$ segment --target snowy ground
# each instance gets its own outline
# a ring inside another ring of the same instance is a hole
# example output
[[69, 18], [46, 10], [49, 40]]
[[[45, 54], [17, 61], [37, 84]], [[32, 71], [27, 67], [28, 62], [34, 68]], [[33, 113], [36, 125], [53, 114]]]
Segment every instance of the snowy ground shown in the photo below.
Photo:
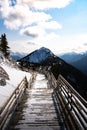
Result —
[[18, 85], [26, 75], [28, 82], [31, 76], [31, 73], [21, 71], [21, 70], [14, 68], [13, 68], [10, 66], [4, 63], [2, 63], [0, 64], [3, 68], [8, 74], [10, 79], [8, 80], [6, 80], [6, 85], [4, 86], [0, 86], [0, 109], [2, 107], [7, 100], [11, 95]]

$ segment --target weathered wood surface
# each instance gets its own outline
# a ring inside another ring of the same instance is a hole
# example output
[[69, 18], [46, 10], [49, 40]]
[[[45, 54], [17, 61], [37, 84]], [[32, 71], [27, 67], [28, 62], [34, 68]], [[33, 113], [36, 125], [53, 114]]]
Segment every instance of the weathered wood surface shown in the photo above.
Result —
[[50, 88], [48, 80], [46, 79], [44, 75], [40, 74], [37, 74], [36, 78], [32, 84], [31, 89], [28, 89], [24, 98], [18, 108], [18, 109], [15, 114], [13, 118], [12, 122], [9, 127], [8, 129], [11, 130], [64, 130], [63, 125], [63, 121], [59, 119], [61, 119], [59, 109], [56, 108], [59, 106], [56, 106], [54, 96], [53, 90], [54, 89]]

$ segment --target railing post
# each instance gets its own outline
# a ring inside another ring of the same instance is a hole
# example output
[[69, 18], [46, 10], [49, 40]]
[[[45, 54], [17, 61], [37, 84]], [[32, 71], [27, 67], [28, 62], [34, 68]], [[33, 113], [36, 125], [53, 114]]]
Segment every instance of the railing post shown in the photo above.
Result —
[[[87, 116], [86, 118], [87, 112], [87, 103], [78, 93], [64, 78], [60, 75], [59, 76], [57, 82], [57, 89], [55, 89], [56, 93], [58, 97], [63, 110], [64, 111], [63, 116], [66, 115], [65, 118], [65, 119], [69, 121], [68, 125], [70, 125], [69, 128], [69, 130], [74, 130], [72, 129], [77, 130], [77, 129], [80, 130], [86, 130], [87, 128]], [[80, 108], [81, 106], [81, 110]], [[67, 122], [66, 123], [67, 125]]]
[[13, 113], [17, 107], [17, 106], [21, 99], [23, 95], [23, 94], [28, 86], [28, 82], [26, 77], [24, 77], [24, 78], [18, 86], [14, 91], [7, 101], [0, 110], [0, 130], [4, 129], [3, 130], [7, 127], [7, 123], [8, 124], [7, 122], [9, 122], [9, 121], [11, 118], [13, 114]]

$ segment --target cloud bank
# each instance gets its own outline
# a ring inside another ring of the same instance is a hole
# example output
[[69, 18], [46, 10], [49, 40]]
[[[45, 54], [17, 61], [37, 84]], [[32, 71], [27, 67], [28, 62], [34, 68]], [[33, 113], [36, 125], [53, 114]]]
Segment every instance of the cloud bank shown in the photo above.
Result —
[[44, 10], [54, 8], [62, 8], [68, 5], [72, 0], [1, 0], [0, 3], [0, 12], [2, 16], [2, 17], [4, 20], [4, 24], [5, 24], [7, 28], [14, 29], [18, 29], [19, 27], [23, 27], [21, 28], [34, 24], [38, 24], [36, 23], [42, 22], [42, 23], [47, 21], [51, 20], [51, 22], [54, 22], [50, 24], [54, 25], [52, 24], [57, 24], [56, 21], [52, 21], [52, 17], [51, 15], [44, 12]]
[[[41, 45], [49, 47], [50, 45], [50, 43], [53, 43], [54, 45], [54, 41], [56, 43], [59, 38], [59, 34], [56, 33], [57, 30], [62, 29], [62, 24], [57, 21], [53, 20], [53, 18], [51, 14], [47, 13], [46, 14], [46, 10], [54, 9], [58, 9], [63, 8], [70, 4], [73, 0], [1, 0], [0, 3], [0, 15], [4, 20], [4, 25], [9, 29], [14, 30], [18, 30], [21, 35], [26, 35], [34, 39], [29, 42], [34, 42]], [[55, 46], [52, 47], [55, 48]], [[57, 44], [56, 45], [57, 47]]]

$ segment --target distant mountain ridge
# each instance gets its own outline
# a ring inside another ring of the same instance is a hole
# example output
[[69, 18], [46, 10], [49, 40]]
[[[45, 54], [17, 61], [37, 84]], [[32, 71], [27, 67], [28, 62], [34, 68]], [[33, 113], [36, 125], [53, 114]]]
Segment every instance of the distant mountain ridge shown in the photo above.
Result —
[[13, 52], [12, 53], [11, 51], [10, 56], [16, 61], [20, 59], [26, 55], [28, 54], [25, 53]]
[[51, 71], [54, 75], [57, 80], [59, 74], [61, 74], [75, 89], [85, 98], [87, 98], [87, 76], [77, 69], [60, 58], [54, 55], [49, 49], [43, 47], [39, 49], [38, 49], [24, 57], [19, 60], [18, 60], [21, 67], [24, 68], [28, 68], [29, 71], [29, 68], [35, 70], [40, 70], [40, 68], [42, 69], [46, 68], [46, 70]]
[[11, 54], [12, 58], [16, 61], [23, 58], [24, 61], [25, 59], [25, 63], [27, 61], [34, 63], [43, 63], [43, 61], [46, 62], [48, 62], [47, 58], [48, 60], [49, 58], [49, 66], [53, 61], [54, 58], [56, 62], [56, 60], [60, 57], [61, 59], [62, 61], [62, 59], [68, 63], [72, 65], [76, 68], [83, 72], [83, 73], [87, 75], [87, 52], [83, 53], [84, 54], [79, 54], [74, 52], [68, 53], [61, 55], [58, 57], [53, 54], [48, 48], [43, 47], [39, 49], [34, 51], [31, 53], [27, 55], [28, 54], [22, 53], [15, 53], [11, 52]]
[[74, 52], [69, 52], [71, 53], [66, 53], [62, 55], [58, 56], [67, 62], [68, 63], [77, 62], [75, 61], [79, 60], [85, 56], [83, 54], [79, 54]]
[[35, 63], [40, 63], [47, 59], [47, 58], [54, 57], [56, 56], [48, 49], [44, 47], [43, 47], [39, 49], [34, 51], [26, 56], [20, 59], [21, 61]]
[[82, 54], [73, 53], [69, 53], [59, 56], [68, 63], [72, 65], [76, 68], [83, 72], [83, 73], [87, 75], [87, 52], [86, 52]]
[[84, 57], [80, 59], [77, 61], [71, 63], [72, 65], [81, 71], [85, 74], [87, 75], [87, 56], [84, 56]]

